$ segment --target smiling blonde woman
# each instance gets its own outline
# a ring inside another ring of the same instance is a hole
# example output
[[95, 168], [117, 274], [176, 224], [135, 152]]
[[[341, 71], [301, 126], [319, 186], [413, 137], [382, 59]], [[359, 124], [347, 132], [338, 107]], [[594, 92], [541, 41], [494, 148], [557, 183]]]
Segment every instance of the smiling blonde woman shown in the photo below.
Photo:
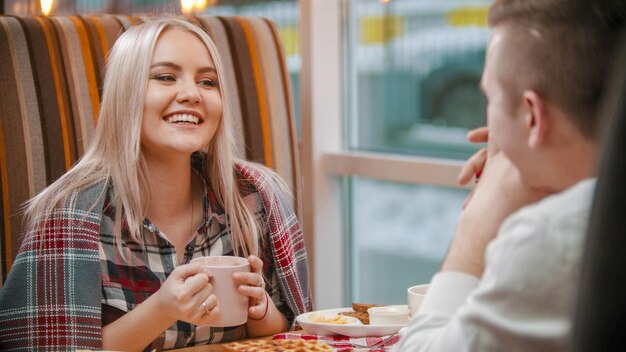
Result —
[[[217, 50], [210, 38], [201, 28], [182, 19], [164, 18], [130, 28], [117, 40], [110, 54], [103, 89], [102, 104], [94, 140], [81, 160], [62, 177], [28, 202], [27, 215], [30, 226], [0, 297], [0, 345], [1, 349], [27, 349], [62, 350], [80, 348], [121, 350], [168, 349], [272, 334], [289, 329], [297, 315], [311, 309], [307, 263], [301, 230], [291, 204], [288, 189], [275, 173], [257, 164], [234, 159], [228, 93], [220, 83], [224, 71]], [[249, 297], [248, 322], [240, 326], [221, 328], [210, 326], [221, 314], [227, 314], [213, 294], [209, 274], [199, 264], [190, 264], [191, 259], [211, 255], [235, 255], [247, 258], [252, 272], [235, 274], [240, 293]]]

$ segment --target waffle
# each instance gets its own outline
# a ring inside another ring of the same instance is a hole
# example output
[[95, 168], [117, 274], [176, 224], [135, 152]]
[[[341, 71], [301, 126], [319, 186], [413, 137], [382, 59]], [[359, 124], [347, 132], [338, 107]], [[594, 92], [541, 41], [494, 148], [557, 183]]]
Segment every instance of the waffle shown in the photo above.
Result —
[[313, 352], [332, 351], [332, 349], [329, 345], [320, 343], [314, 340], [294, 339], [290, 339], [286, 340], [250, 340], [233, 342], [223, 345], [224, 351], [231, 352], [264, 352], [269, 351], [280, 352]]

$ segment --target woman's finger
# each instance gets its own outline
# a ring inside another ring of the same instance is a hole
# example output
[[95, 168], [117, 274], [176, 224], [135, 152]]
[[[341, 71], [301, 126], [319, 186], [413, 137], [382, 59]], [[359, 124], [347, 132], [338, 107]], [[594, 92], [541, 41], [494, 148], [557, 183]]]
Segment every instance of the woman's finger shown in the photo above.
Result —
[[244, 286], [257, 287], [264, 288], [265, 284], [262, 276], [260, 273], [250, 272], [239, 272], [233, 274], [233, 278], [236, 284]]
[[252, 272], [261, 273], [263, 267], [263, 263], [261, 259], [254, 255], [250, 255], [247, 259], [248, 259], [251, 269]]
[[[208, 325], [212, 325], [210, 324], [221, 315], [221, 308], [218, 301], [208, 312], [202, 312], [202, 314], [198, 320], [201, 324]], [[207, 303], [208, 307], [209, 303]]]
[[192, 292], [196, 292], [202, 289], [208, 285], [209, 285], [209, 280], [207, 276], [204, 272], [201, 272], [194, 275], [190, 276], [189, 276], [185, 279], [184, 284], [185, 288], [191, 291]]
[[265, 294], [265, 290], [263, 287], [247, 286], [242, 285], [238, 287], [238, 291], [242, 294], [251, 298], [255, 301], [250, 303], [253, 305], [256, 304], [260, 301], [262, 301], [263, 297]]
[[255, 305], [251, 305], [248, 309], [249, 314], [253, 316], [262, 316], [264, 313], [266, 309], [266, 304], [269, 304], [269, 302], [265, 303], [263, 303], [263, 299]]
[[218, 303], [216, 296], [214, 294], [210, 294], [206, 299], [201, 302], [200, 307], [201, 307], [203, 312], [202, 315], [210, 314], [211, 311], [216, 307], [217, 307]]
[[250, 264], [251, 272], [239, 272], [233, 274], [233, 278], [237, 284], [250, 286], [257, 287], [264, 287], [265, 283], [262, 274], [263, 263], [258, 257], [254, 255], [250, 255], [248, 258], [249, 264]]
[[197, 264], [184, 264], [186, 265], [181, 265], [174, 269], [168, 278], [176, 279], [184, 281], [189, 277], [197, 274], [202, 273], [207, 276], [208, 281], [209, 276], [201, 265]]

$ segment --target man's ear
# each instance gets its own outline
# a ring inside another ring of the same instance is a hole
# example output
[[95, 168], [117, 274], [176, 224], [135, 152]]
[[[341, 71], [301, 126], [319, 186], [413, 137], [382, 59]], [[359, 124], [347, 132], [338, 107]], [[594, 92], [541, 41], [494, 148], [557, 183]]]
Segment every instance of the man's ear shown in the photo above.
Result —
[[544, 142], [548, 128], [548, 120], [546, 114], [547, 113], [545, 105], [541, 97], [534, 91], [529, 90], [523, 91], [523, 104], [525, 112], [524, 122], [528, 131], [528, 144], [530, 148], [536, 148]]

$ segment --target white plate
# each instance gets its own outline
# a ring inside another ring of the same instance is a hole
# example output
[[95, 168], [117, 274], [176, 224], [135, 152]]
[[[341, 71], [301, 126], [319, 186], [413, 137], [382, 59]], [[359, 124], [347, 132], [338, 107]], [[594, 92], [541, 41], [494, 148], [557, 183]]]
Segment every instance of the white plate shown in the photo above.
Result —
[[324, 336], [328, 336], [341, 335], [351, 337], [378, 337], [393, 334], [406, 325], [364, 325], [360, 322], [353, 324], [340, 324], [318, 323], [307, 321], [308, 314], [315, 313], [330, 315], [335, 315], [341, 312], [352, 311], [352, 308], [338, 308], [334, 309], [322, 310], [302, 314], [296, 317], [296, 321], [307, 333]]

